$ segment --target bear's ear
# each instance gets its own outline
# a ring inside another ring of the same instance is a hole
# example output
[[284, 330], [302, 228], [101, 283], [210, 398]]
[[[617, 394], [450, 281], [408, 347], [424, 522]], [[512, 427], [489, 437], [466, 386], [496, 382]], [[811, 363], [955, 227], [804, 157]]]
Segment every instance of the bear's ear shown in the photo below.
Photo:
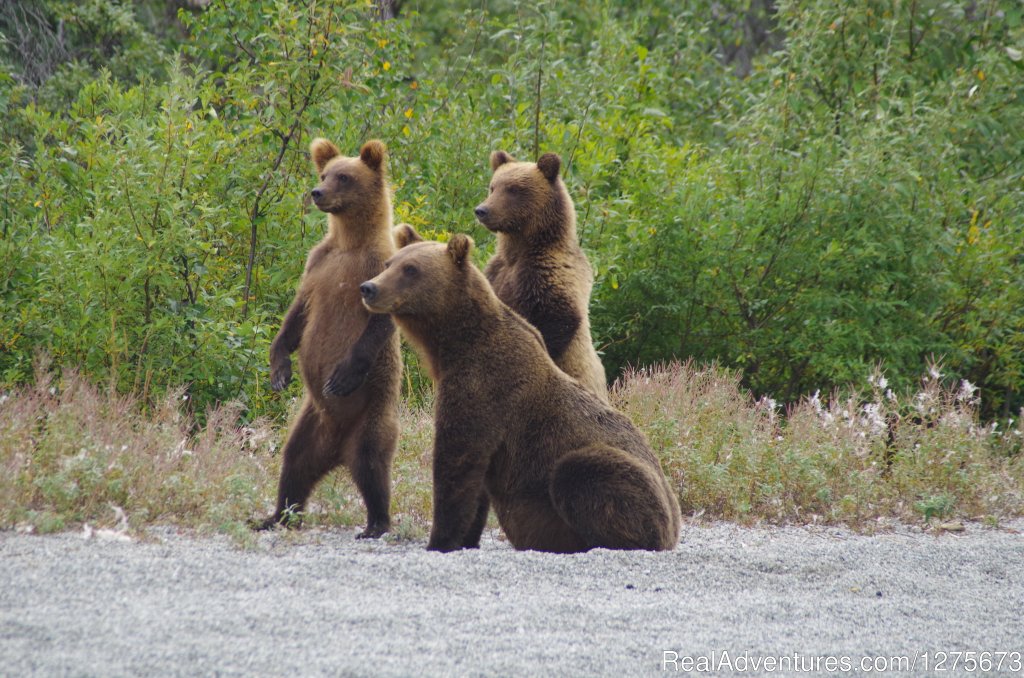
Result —
[[492, 172], [502, 165], [514, 161], [514, 158], [504, 151], [500, 150], [496, 150], [491, 153], [490, 160], [490, 164]]
[[318, 173], [322, 172], [328, 162], [332, 159], [340, 155], [339, 149], [332, 143], [326, 139], [322, 138], [316, 138], [311, 142], [310, 149], [310, 155]]
[[406, 223], [402, 223], [393, 228], [392, 233], [396, 246], [400, 249], [412, 243], [418, 242], [422, 242], [423, 238], [415, 230], [412, 226]]
[[561, 164], [560, 156], [554, 153], [545, 153], [537, 160], [537, 165], [541, 172], [551, 183], [557, 179]]
[[457, 266], [463, 267], [473, 246], [473, 240], [468, 236], [464, 234], [454, 234], [449, 240], [447, 244], [447, 252]]
[[386, 146], [379, 140], [374, 139], [366, 142], [360, 150], [360, 157], [364, 163], [372, 169], [380, 171], [386, 155]]

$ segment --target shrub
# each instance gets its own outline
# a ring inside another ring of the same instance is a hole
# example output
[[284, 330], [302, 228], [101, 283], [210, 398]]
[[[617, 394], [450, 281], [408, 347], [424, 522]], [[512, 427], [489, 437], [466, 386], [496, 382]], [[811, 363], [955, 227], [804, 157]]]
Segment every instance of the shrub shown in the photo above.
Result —
[[[485, 259], [494, 240], [471, 216], [488, 182], [487, 153], [498, 147], [528, 159], [543, 151], [559, 151], [578, 211], [580, 238], [596, 268], [591, 324], [609, 373], [689, 357], [737, 370], [742, 388], [787, 402], [852, 383], [880, 363], [897, 391], [912, 388], [929, 355], [942, 357], [947, 370], [980, 386], [983, 419], [1008, 418], [1024, 404], [1024, 261], [1020, 256], [1019, 214], [1024, 213], [1022, 11], [1017, 3], [995, 0], [978, 3], [786, 2], [773, 3], [655, 2], [634, 8], [607, 2], [472, 5], [404, 3], [399, 20], [382, 22], [366, 3], [247, 0], [180, 15], [174, 25], [158, 20], [153, 1], [70, 3], [46, 0], [38, 31], [54, 33], [56, 17], [77, 17], [73, 56], [33, 82], [11, 48], [0, 55], [15, 76], [0, 80], [4, 149], [0, 164], [0, 300], [0, 380], [8, 385], [29, 383], [36, 350], [156, 407], [166, 391], [184, 385], [197, 418], [218, 402], [239, 401], [245, 418], [282, 417], [298, 386], [282, 396], [267, 392], [266, 352], [300, 275], [306, 251], [322, 236], [324, 217], [303, 202], [312, 177], [304, 151], [311, 136], [324, 135], [353, 151], [366, 137], [383, 137], [391, 150], [396, 217], [437, 238], [458, 230], [473, 234]], [[413, 402], [424, 395], [424, 380], [411, 356], [405, 382]]]

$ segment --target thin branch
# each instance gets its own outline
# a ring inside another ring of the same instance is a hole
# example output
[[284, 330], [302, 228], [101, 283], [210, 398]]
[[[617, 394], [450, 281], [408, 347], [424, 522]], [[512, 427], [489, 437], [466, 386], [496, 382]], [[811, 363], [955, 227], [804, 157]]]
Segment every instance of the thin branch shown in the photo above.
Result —
[[[243, 305], [242, 312], [243, 318], [248, 316], [249, 301], [252, 284], [258, 240], [258, 221], [263, 215], [263, 200], [270, 187], [271, 180], [280, 167], [290, 146], [298, 134], [303, 114], [315, 98], [316, 88], [324, 71], [324, 61], [326, 53], [322, 52], [317, 67], [313, 69], [313, 76], [299, 109], [294, 115], [294, 119], [288, 131], [282, 140], [277, 154], [260, 187], [257, 192], [249, 215], [250, 223], [250, 239], [243, 296]], [[330, 34], [333, 17], [333, 10], [328, 16], [325, 33]]]
[[541, 110], [542, 96], [542, 87], [543, 65], [545, 57], [546, 34], [543, 34], [541, 48], [538, 53], [537, 77], [536, 82], [536, 100], [535, 113], [534, 140], [533, 159], [539, 158], [539, 123]]

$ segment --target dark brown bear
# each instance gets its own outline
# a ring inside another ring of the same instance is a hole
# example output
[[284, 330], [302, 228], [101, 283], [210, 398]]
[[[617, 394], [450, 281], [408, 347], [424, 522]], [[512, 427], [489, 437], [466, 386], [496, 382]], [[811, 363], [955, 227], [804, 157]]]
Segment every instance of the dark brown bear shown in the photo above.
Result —
[[537, 330], [498, 299], [482, 273], [469, 260], [472, 240], [457, 234], [446, 244], [419, 241], [402, 249], [387, 262], [385, 271], [360, 287], [365, 304], [373, 313], [390, 313], [402, 331], [421, 354], [437, 384], [434, 459], [434, 518], [428, 549], [444, 551], [477, 547], [492, 503], [502, 527], [514, 548], [573, 553], [593, 548], [668, 550], [677, 545], [681, 520], [678, 502], [646, 440], [627, 418], [561, 371], [551, 359]]
[[317, 138], [311, 144], [311, 157], [321, 182], [310, 194], [317, 207], [328, 214], [328, 234], [309, 254], [299, 290], [270, 349], [271, 385], [276, 391], [285, 388], [291, 379], [290, 354], [298, 349], [306, 397], [285, 444], [276, 510], [258, 526], [268, 528], [301, 511], [318, 480], [339, 464], [348, 467], [367, 508], [367, 528], [358, 537], [378, 537], [390, 528], [390, 471], [398, 436], [397, 406], [399, 401], [401, 362], [398, 336], [389, 317], [368, 314], [360, 299], [359, 283], [382, 272], [384, 261], [395, 252], [392, 230], [392, 214], [384, 145], [376, 140], [365, 143], [357, 157], [344, 157], [331, 142]]
[[503, 150], [491, 154], [492, 177], [488, 198], [474, 210], [478, 220], [497, 235], [497, 250], [485, 268], [485, 273], [499, 298], [540, 330], [549, 354], [560, 368], [607, 403], [607, 388], [604, 368], [592, 344], [588, 312], [593, 276], [591, 267], [577, 240], [574, 205], [559, 174], [561, 159], [554, 153], [542, 154], [537, 163], [517, 162]]

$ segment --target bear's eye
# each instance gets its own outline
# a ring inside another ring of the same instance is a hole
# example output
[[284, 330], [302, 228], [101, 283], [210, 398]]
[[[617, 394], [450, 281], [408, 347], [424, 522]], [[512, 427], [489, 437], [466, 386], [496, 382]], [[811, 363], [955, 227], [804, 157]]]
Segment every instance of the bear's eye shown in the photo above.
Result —
[[493, 193], [494, 191], [495, 190], [493, 185], [490, 185], [489, 188], [489, 193]]
[[410, 264], [406, 264], [403, 268], [403, 274], [407, 276], [412, 276], [418, 273], [416, 267]]
[[326, 177], [326, 174], [320, 174], [319, 178], [320, 178], [321, 181], [324, 181]]
[[351, 178], [349, 175], [345, 174], [339, 174], [338, 173], [337, 178], [340, 183], [347, 183], [349, 182]]

